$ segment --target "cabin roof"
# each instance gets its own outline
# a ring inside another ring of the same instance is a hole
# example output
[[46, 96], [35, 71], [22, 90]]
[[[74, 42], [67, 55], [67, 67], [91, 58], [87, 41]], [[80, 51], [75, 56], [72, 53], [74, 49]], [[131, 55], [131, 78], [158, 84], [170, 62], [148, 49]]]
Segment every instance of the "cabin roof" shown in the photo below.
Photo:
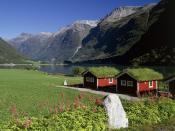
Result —
[[127, 68], [129, 69], [125, 69], [122, 74], [121, 74], [116, 77], [118, 77], [125, 73], [126, 73], [135, 79], [139, 81], [143, 81], [156, 80], [161, 80], [163, 79], [163, 75], [160, 73], [152, 69], [148, 68]]
[[113, 77], [114, 77], [121, 72], [117, 69], [113, 67], [89, 67], [91, 68], [87, 68], [89, 69], [86, 71], [91, 73], [98, 78]]

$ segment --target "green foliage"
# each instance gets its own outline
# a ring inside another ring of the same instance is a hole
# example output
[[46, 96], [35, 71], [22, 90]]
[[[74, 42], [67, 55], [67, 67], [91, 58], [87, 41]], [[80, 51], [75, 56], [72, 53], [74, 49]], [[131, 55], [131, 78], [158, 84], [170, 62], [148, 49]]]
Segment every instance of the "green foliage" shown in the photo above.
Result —
[[165, 121], [161, 123], [157, 124], [153, 126], [150, 127], [152, 127], [152, 131], [156, 131], [155, 130], [159, 131], [163, 129], [165, 131], [174, 131], [175, 129], [175, 118], [172, 118], [172, 119]]
[[19, 130], [43, 130], [58, 130], [63, 131], [76, 130], [80, 131], [85, 130], [89, 131], [93, 130], [98, 131], [105, 131], [103, 130], [107, 129], [107, 117], [103, 108], [102, 107], [98, 107], [90, 108], [92, 107], [88, 107], [84, 109], [80, 108], [76, 109], [72, 109], [58, 114], [55, 114], [39, 118], [34, 117], [30, 118], [26, 118], [15, 120], [12, 121], [7, 124], [6, 124], [0, 129]]
[[21, 69], [32, 70], [38, 70], [39, 67], [35, 65], [24, 65], [26, 66], [22, 66], [18, 67]]
[[82, 74], [86, 69], [84, 67], [77, 66], [79, 67], [74, 67], [72, 71], [74, 75], [80, 75], [78, 76], [82, 75]]
[[[0, 69], [0, 119], [1, 117], [0, 122], [3, 121], [9, 120], [11, 118], [11, 114], [9, 110], [11, 106], [16, 105], [17, 111], [22, 112], [24, 112], [31, 116], [36, 116], [48, 114], [48, 107], [50, 106], [54, 106], [55, 103], [61, 102], [60, 95], [63, 94], [65, 98], [63, 102], [67, 103], [68, 102], [73, 102], [75, 96], [79, 95], [81, 93], [78, 91], [58, 87], [63, 85], [65, 79], [67, 80], [68, 84], [75, 84], [82, 83], [82, 78], [80, 77], [71, 77], [60, 75], [54, 75], [56, 76], [48, 75], [47, 74], [37, 71], [30, 70], [10, 69]], [[87, 97], [89, 96], [93, 96], [95, 95], [89, 94], [87, 92]], [[88, 102], [87, 98], [84, 102]]]
[[173, 117], [175, 117], [175, 103], [173, 100], [165, 98], [159, 98], [161, 99], [154, 100], [150, 100], [135, 102], [124, 102], [124, 108], [127, 113], [129, 120], [130, 127], [131, 126], [137, 126], [147, 124], [154, 124], [162, 122], [166, 120], [168, 120]]
[[117, 73], [118, 75], [120, 71], [117, 69], [113, 67], [109, 67], [103, 66], [105, 67], [91, 67], [87, 70], [89, 71], [93, 74], [98, 77], [113, 77], [117, 75]]
[[138, 80], [142, 81], [147, 80], [156, 80], [163, 79], [163, 74], [162, 74], [155, 70], [150, 68], [128, 68], [126, 71], [127, 73], [131, 75]]
[[[72, 83], [82, 82], [82, 79], [79, 77], [68, 77], [59, 75], [57, 76], [46, 75], [46, 74], [36, 71], [32, 71], [12, 69], [0, 69], [0, 105], [1, 109], [0, 116], [1, 120], [0, 125], [0, 129], [19, 130], [25, 130], [26, 127], [30, 130], [93, 130], [107, 130], [107, 119], [106, 114], [103, 107], [94, 105], [98, 102], [96, 98], [101, 98], [100, 96], [94, 95], [88, 93], [84, 93], [68, 89], [57, 87], [57, 85], [62, 85], [65, 78]], [[171, 119], [175, 118], [175, 101], [170, 99], [164, 98], [151, 99], [139, 101], [138, 102], [132, 101], [122, 101], [125, 110], [129, 119], [129, 125], [131, 130], [143, 125], [152, 125], [162, 123]], [[15, 120], [10, 121], [11, 115], [18, 116]], [[76, 108], [69, 107], [71, 108], [67, 109], [67, 105], [72, 105]], [[60, 107], [66, 108], [66, 110], [62, 110]], [[6, 121], [3, 124], [2, 121]]]
[[175, 118], [172, 118], [172, 119], [165, 121], [162, 122], [157, 124], [148, 124], [142, 125], [138, 127], [135, 127], [131, 126], [127, 129], [123, 129], [117, 130], [115, 131], [162, 131], [160, 130], [165, 131], [174, 131], [175, 129]]
[[[65, 110], [61, 112], [43, 116], [37, 117], [25, 117], [18, 119], [14, 119], [8, 122], [0, 124], [1, 129], [20, 130], [28, 129], [29, 130], [84, 130], [95, 130], [99, 131], [104, 130], [108, 130], [107, 119], [107, 115], [103, 107], [94, 105], [93, 106], [89, 105], [81, 105], [77, 107], [76, 108], [74, 103], [73, 106], [71, 106]], [[122, 131], [140, 131], [140, 129], [143, 129], [143, 131], [147, 131], [148, 129], [150, 131], [154, 129], [160, 129], [158, 125], [160, 125], [163, 129], [164, 125], [167, 129], [168, 128], [167, 124], [169, 123], [171, 126], [172, 124], [171, 129], [174, 128], [173, 124], [169, 121], [175, 122], [174, 120], [175, 116], [175, 103], [173, 100], [165, 98], [162, 98], [158, 99], [152, 99], [141, 101], [136, 102], [122, 101], [125, 110], [129, 119], [129, 128], [127, 129], [119, 129]]]
[[159, 81], [161, 82], [158, 82], [158, 85], [159, 89], [157, 90], [162, 91], [166, 91], [166, 93], [169, 89], [168, 88], [168, 84], [163, 81]]
[[0, 63], [4, 64], [5, 63], [24, 63], [24, 57], [23, 57], [18, 53], [17, 52], [15, 49], [6, 42], [0, 38]]

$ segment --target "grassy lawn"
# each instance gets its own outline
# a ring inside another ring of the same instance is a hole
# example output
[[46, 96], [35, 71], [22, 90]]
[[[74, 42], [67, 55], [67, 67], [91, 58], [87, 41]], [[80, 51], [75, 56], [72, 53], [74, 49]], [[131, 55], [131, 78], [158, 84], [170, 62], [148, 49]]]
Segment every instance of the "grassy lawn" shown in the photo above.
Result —
[[[0, 116], [1, 120], [6, 120], [10, 118], [11, 116], [11, 109], [12, 111], [14, 107], [16, 107], [18, 112], [22, 112], [26, 113], [30, 116], [38, 116], [49, 113], [49, 108], [61, 103], [68, 104], [73, 102], [76, 96], [77, 96], [81, 93], [78, 91], [56, 87], [56, 86], [61, 85], [63, 85], [64, 80], [66, 79], [69, 85], [70, 84], [82, 83], [82, 78], [80, 77], [57, 76], [53, 76], [45, 74], [41, 72], [36, 71], [32, 71], [13, 69], [0, 69]], [[89, 97], [92, 97], [92, 94], [90, 94], [86, 93], [87, 101], [85, 98], [84, 102], [88, 102], [89, 101]], [[98, 96], [93, 96], [96, 97]]]

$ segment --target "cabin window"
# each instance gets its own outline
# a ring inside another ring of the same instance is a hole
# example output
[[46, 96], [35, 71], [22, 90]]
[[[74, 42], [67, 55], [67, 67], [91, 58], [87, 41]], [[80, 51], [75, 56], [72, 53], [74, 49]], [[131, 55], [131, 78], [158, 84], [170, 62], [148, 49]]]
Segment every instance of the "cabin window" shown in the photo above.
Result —
[[153, 86], [153, 81], [149, 81], [149, 88], [152, 88]]
[[109, 78], [109, 83], [113, 83], [113, 78]]
[[121, 86], [126, 86], [126, 80], [121, 80]]
[[133, 87], [133, 81], [127, 81], [127, 86], [129, 87]]
[[86, 77], [86, 82], [90, 82], [93, 83], [94, 81], [94, 77]]

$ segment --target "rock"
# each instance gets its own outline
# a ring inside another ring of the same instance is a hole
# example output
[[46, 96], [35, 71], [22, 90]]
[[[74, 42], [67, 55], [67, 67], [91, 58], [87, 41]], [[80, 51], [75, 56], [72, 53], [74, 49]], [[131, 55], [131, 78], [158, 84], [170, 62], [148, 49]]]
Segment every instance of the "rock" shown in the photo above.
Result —
[[107, 96], [104, 101], [104, 105], [108, 115], [108, 119], [109, 127], [112, 128], [118, 128], [116, 129], [123, 128], [127, 128], [128, 126], [128, 119], [126, 115], [126, 112], [125, 112], [121, 102], [118, 96], [114, 94], [111, 94]]

